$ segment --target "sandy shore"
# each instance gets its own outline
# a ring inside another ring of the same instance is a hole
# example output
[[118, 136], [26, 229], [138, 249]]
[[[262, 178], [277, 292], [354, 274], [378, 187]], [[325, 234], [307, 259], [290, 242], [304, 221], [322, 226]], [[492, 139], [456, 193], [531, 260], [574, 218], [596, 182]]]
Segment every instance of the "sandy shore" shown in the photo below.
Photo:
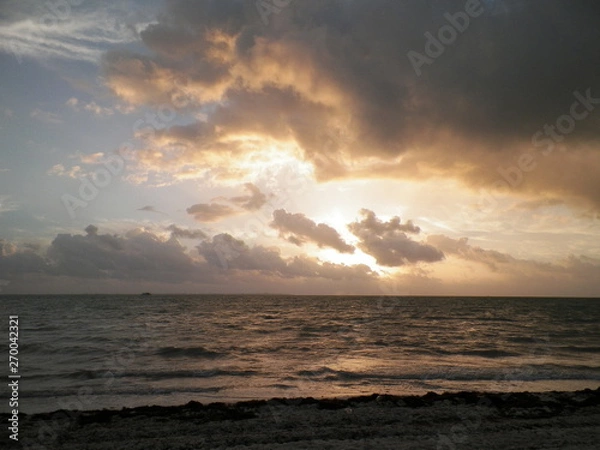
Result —
[[161, 407], [155, 406], [95, 411], [60, 411], [45, 414], [21, 415], [19, 432], [20, 442], [12, 448], [80, 450], [219, 449], [495, 449], [598, 449], [600, 438], [600, 389], [574, 392], [480, 394], [476, 393], [428, 394], [422, 397], [377, 395], [339, 399], [321, 399], [305, 398], [242, 402], [235, 404], [212, 403], [205, 405], [195, 402], [176, 407]]

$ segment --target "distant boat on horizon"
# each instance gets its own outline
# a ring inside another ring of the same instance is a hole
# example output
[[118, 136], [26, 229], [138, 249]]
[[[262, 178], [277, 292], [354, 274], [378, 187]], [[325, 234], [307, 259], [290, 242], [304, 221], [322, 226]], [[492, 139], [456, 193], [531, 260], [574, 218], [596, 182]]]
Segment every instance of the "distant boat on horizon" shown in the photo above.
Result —
[[143, 292], [143, 293], [139, 295], [143, 296], [148, 296], [153, 295], [149, 292]]

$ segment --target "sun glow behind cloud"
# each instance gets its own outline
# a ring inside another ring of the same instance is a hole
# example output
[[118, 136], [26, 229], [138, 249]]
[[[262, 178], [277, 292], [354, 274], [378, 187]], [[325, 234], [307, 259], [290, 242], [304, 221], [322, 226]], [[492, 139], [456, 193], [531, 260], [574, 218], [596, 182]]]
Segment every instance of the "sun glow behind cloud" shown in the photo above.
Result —
[[232, 162], [239, 170], [248, 174], [250, 178], [256, 181], [263, 181], [268, 183], [272, 179], [276, 180], [281, 177], [289, 176], [290, 173], [294, 173], [300, 179], [307, 183], [314, 179], [314, 167], [308, 162], [302, 159], [298, 146], [292, 142], [275, 142], [261, 137], [249, 136], [239, 136], [235, 139], [244, 141], [246, 145], [255, 148], [240, 156], [239, 160]]
[[[267, 26], [260, 21], [253, 1], [118, 1], [108, 4], [81, 2], [52, 27], [36, 26], [36, 16], [48, 4], [11, 0], [4, 6], [0, 33], [6, 66], [0, 90], [3, 139], [0, 175], [0, 229], [8, 250], [0, 258], [0, 272], [10, 273], [28, 261], [32, 273], [77, 275], [81, 264], [59, 265], [70, 244], [84, 248], [97, 244], [100, 256], [110, 235], [122, 235], [121, 243], [132, 255], [144, 246], [177, 259], [194, 279], [208, 267], [196, 264], [213, 255], [210, 282], [230, 284], [256, 276], [258, 287], [281, 282], [282, 287], [331, 282], [336, 292], [363, 284], [377, 294], [382, 278], [399, 288], [412, 283], [423, 292], [487, 292], [513, 282], [514, 292], [531, 285], [540, 291], [592, 292], [600, 255], [598, 223], [598, 88], [593, 56], [597, 54], [596, 5], [571, 6], [558, 0], [542, 10], [533, 2], [523, 2], [509, 14], [497, 14], [496, 2], [486, 2], [486, 11], [418, 77], [406, 56], [409, 50], [423, 50], [425, 31], [431, 31], [444, 14], [464, 7], [464, 2], [357, 2], [305, 0], [292, 3]], [[565, 140], [567, 150], [546, 155], [532, 143], [532, 134], [567, 114], [577, 91], [592, 97], [577, 110], [590, 113]], [[117, 153], [125, 159], [121, 171], [94, 190], [94, 176]], [[248, 253], [224, 267], [212, 248], [231, 241]], [[83, 200], [74, 219], [64, 210], [61, 198], [67, 193]], [[522, 158], [535, 157], [535, 169], [517, 172]], [[46, 246], [33, 252], [27, 241], [43, 234]], [[85, 275], [102, 275], [102, 258]], [[97, 235], [80, 235], [91, 223], [99, 228]], [[129, 231], [145, 228], [145, 233], [128, 236]], [[109, 260], [123, 256], [114, 248]], [[46, 247], [53, 250], [55, 259], [46, 257]], [[577, 37], [569, 28], [580, 23]], [[365, 273], [363, 263], [379, 274]], [[539, 73], [551, 74], [540, 84]], [[569, 70], [575, 60], [580, 71]], [[181, 231], [166, 233], [172, 225]]]

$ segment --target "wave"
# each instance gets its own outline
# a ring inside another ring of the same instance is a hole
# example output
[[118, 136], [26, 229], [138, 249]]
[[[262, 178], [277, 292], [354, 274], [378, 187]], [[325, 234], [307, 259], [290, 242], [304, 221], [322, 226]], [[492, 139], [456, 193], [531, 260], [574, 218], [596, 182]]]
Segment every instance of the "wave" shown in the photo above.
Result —
[[268, 387], [285, 390], [292, 389], [296, 388], [298, 386], [292, 385], [279, 383], [275, 383], [268, 386]]
[[536, 338], [525, 336], [517, 336], [515, 337], [509, 337], [508, 336], [507, 341], [515, 343], [528, 343], [526, 344], [532, 343], [536, 343], [540, 342], [540, 340]]
[[414, 347], [402, 349], [408, 353], [422, 355], [458, 356], [473, 356], [490, 359], [514, 357], [522, 356], [522, 353], [496, 349], [469, 349], [453, 351], [440, 348]]
[[561, 347], [558, 347], [558, 351], [559, 350], [575, 353], [600, 353], [600, 347], [598, 346], [565, 346]]
[[37, 326], [35, 325], [32, 325], [28, 326], [24, 326], [20, 327], [21, 331], [33, 331], [37, 332], [46, 331], [60, 331], [64, 329], [64, 327], [52, 325], [41, 325]]
[[109, 370], [79, 370], [62, 375], [62, 377], [84, 380], [97, 379], [106, 379], [107, 381], [113, 378], [140, 378], [152, 380], [174, 379], [185, 378], [203, 378], [226, 377], [248, 377], [258, 375], [259, 372], [252, 370], [237, 370], [213, 369], [211, 370], [187, 370], [165, 371], [127, 371], [114, 373]]
[[[92, 389], [88, 395], [93, 396], [107, 396], [115, 397], [128, 395], [143, 396], [170, 395], [180, 393], [197, 393], [201, 394], [206, 393], [217, 393], [222, 391], [227, 388], [219, 386], [211, 387], [161, 388], [153, 388], [141, 387], [137, 388], [116, 389], [111, 386], [109, 393], [98, 389]], [[77, 397], [81, 395], [81, 389], [61, 389], [61, 391], [40, 389], [41, 390], [28, 390], [27, 397], [28, 401], [35, 398], [43, 398], [54, 397], [58, 398]]]
[[157, 355], [167, 358], [170, 357], [177, 357], [200, 358], [216, 359], [221, 357], [226, 356], [225, 354], [209, 350], [203, 347], [178, 347], [168, 346], [159, 348], [156, 352]]
[[494, 349], [487, 350], [477, 350], [465, 351], [454, 353], [458, 355], [473, 356], [477, 356], [485, 358], [490, 358], [492, 359], [497, 358], [512, 357], [522, 355], [519, 353], [511, 352]]
[[340, 370], [336, 370], [325, 366], [314, 370], [302, 370], [295, 373], [298, 377], [311, 379], [313, 381], [322, 381], [326, 382], [356, 380], [368, 381], [379, 380], [400, 380], [411, 381], [442, 380], [465, 381], [490, 381], [505, 382], [557, 380], [587, 380], [600, 381], [600, 368], [587, 366], [567, 367], [550, 365], [534, 367], [528, 366], [505, 370], [471, 370], [453, 367], [420, 372], [392, 373], [378, 373]]

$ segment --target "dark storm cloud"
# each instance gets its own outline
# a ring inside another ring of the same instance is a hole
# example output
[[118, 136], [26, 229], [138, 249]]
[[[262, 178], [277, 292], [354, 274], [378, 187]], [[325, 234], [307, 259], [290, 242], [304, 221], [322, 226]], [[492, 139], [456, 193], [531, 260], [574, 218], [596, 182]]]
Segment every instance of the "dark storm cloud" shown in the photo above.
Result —
[[285, 237], [289, 241], [299, 246], [308, 241], [314, 243], [320, 247], [330, 247], [337, 250], [341, 253], [353, 253], [355, 248], [344, 241], [336, 230], [330, 226], [322, 223], [318, 224], [300, 213], [292, 214], [283, 209], [273, 211], [273, 220], [270, 224], [271, 227], [279, 231], [281, 236]]
[[413, 240], [406, 233], [418, 233], [420, 229], [409, 222], [405, 224], [400, 223], [400, 218], [394, 216], [389, 222], [382, 222], [372, 211], [364, 209], [360, 211], [364, 219], [349, 224], [348, 229], [360, 239], [358, 246], [361, 250], [375, 258], [380, 265], [391, 267], [395, 267], [422, 262], [436, 262], [445, 258], [443, 252], [431, 245]]
[[[204, 161], [208, 151], [223, 151], [223, 139], [230, 133], [252, 133], [283, 140], [294, 139], [321, 179], [355, 175], [366, 157], [395, 162], [376, 172], [367, 166], [360, 175], [402, 177], [455, 176], [473, 186], [492, 186], [498, 179], [497, 167], [513, 164], [523, 151], [535, 150], [530, 138], [546, 124], [552, 127], [561, 116], [569, 114], [576, 92], [595, 99], [600, 97], [600, 77], [597, 66], [600, 43], [600, 7], [597, 1], [537, 0], [471, 0], [482, 13], [470, 17], [462, 32], [454, 31], [454, 38], [433, 56], [428, 35], [438, 39], [440, 30], [465, 11], [466, 1], [449, 0], [297, 1], [272, 18], [268, 27], [262, 23], [254, 1], [179, 1], [172, 1], [159, 22], [148, 27], [140, 36], [153, 55], [111, 53], [105, 60], [107, 83], [119, 97], [136, 104], [162, 104], [184, 95], [187, 107], [218, 104], [201, 128], [200, 144], [191, 143], [179, 156], [186, 161]], [[573, 155], [553, 154], [520, 188], [533, 192], [557, 192], [599, 203], [600, 195], [598, 144], [600, 112], [591, 110], [588, 118], [578, 121], [568, 139]], [[156, 145], [182, 134], [181, 126], [161, 131]], [[416, 71], [407, 54], [417, 51], [430, 60]], [[578, 174], [557, 177], [559, 171]]]

